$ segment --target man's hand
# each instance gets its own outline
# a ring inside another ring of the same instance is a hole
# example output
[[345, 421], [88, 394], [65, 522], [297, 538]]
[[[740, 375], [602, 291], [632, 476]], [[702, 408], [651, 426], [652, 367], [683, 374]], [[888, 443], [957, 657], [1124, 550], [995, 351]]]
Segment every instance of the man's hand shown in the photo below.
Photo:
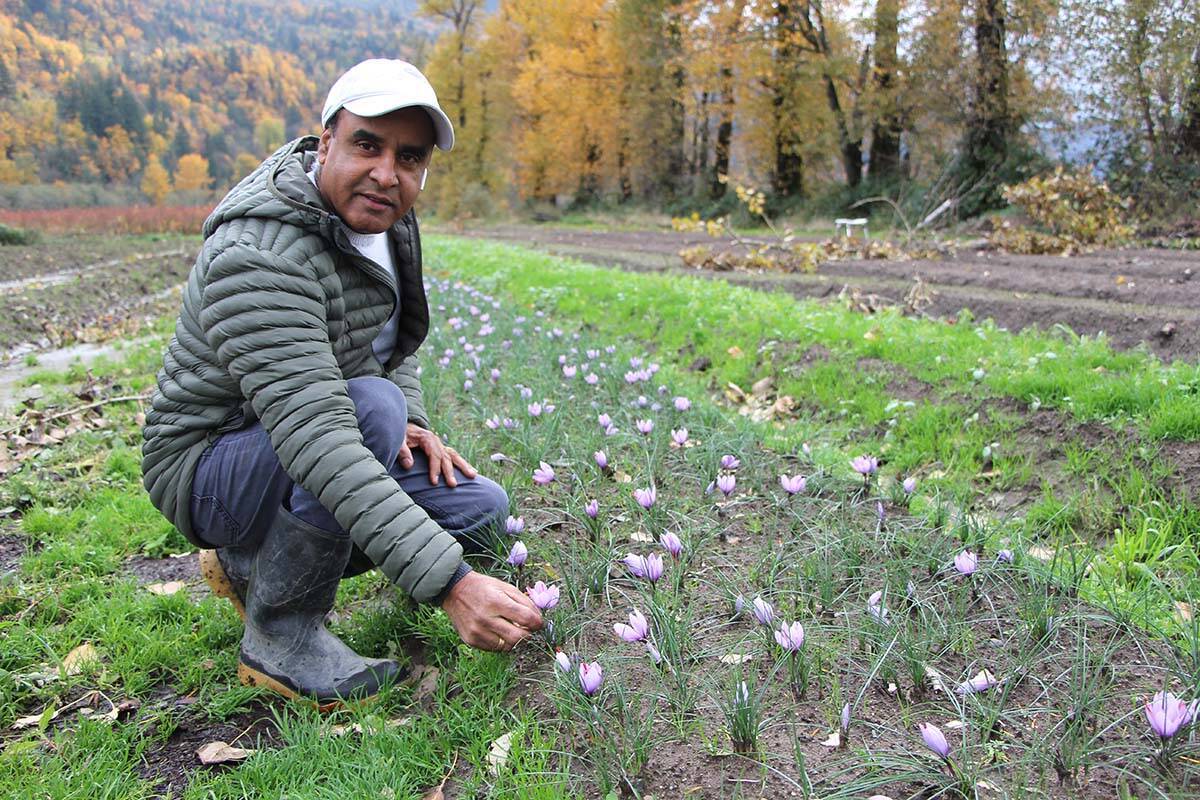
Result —
[[428, 455], [431, 483], [437, 485], [442, 474], [446, 479], [446, 485], [452, 488], [458, 484], [453, 470], [456, 466], [467, 478], [476, 478], [477, 470], [452, 448], [446, 446], [436, 434], [412, 423], [407, 423], [405, 441], [400, 450], [397, 460], [402, 468], [409, 469], [413, 466], [412, 448], [419, 448]]
[[455, 585], [444, 600], [442, 606], [462, 640], [468, 645], [482, 650], [508, 651], [543, 626], [542, 616], [530, 599], [513, 585], [477, 572], [469, 572]]

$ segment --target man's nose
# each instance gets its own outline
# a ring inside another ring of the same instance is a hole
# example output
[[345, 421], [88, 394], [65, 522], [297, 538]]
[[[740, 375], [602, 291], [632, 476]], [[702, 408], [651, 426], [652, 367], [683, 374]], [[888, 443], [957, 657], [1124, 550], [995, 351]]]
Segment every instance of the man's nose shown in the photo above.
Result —
[[385, 189], [394, 187], [399, 184], [399, 177], [397, 173], [397, 166], [395, 158], [383, 157], [376, 162], [371, 172], [371, 177], [380, 187]]

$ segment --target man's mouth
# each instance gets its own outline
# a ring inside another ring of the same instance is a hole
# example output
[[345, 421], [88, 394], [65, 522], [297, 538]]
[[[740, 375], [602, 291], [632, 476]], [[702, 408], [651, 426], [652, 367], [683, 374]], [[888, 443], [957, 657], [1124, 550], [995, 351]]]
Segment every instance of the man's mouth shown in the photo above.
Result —
[[382, 208], [390, 208], [395, 204], [390, 200], [383, 196], [371, 193], [361, 193], [360, 196], [367, 200], [369, 204]]

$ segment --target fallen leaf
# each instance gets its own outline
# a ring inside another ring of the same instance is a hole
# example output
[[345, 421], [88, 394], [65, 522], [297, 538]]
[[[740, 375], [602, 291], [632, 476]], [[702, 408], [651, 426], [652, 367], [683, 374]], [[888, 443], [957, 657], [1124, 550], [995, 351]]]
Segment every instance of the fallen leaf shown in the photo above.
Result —
[[431, 789], [423, 796], [422, 800], [444, 800], [445, 796], [440, 786]]
[[99, 661], [99, 655], [90, 643], [85, 643], [70, 651], [61, 664], [66, 675], [74, 675], [79, 673], [91, 663]]
[[957, 730], [962, 729], [966, 727], [966, 723], [961, 720], [951, 720], [944, 725], [945, 728], [949, 730]]
[[155, 595], [166, 596], [172, 595], [186, 589], [186, 583], [182, 581], [169, 581], [171, 582], [149, 584], [145, 587], [147, 591]]
[[1055, 555], [1055, 550], [1038, 545], [1035, 545], [1027, 550], [1028, 555], [1039, 560], [1045, 561], [1049, 561], [1053, 559]]
[[630, 542], [647, 543], [651, 543], [655, 541], [653, 536], [646, 532], [640, 529], [638, 529], [630, 534]]
[[629, 474], [624, 472], [620, 470], [615, 470], [614, 476], [616, 481], [622, 483], [632, 483], [632, 478]]
[[768, 376], [757, 381], [751, 386], [751, 393], [758, 398], [764, 398], [770, 394], [774, 388], [774, 382], [772, 377]]
[[1178, 620], [1183, 623], [1191, 622], [1193, 618], [1192, 606], [1188, 603], [1181, 601], [1176, 601], [1175, 604], [1176, 615]]
[[216, 741], [205, 744], [195, 752], [202, 764], [209, 765], [238, 762], [243, 761], [255, 752], [254, 750], [235, 747], [223, 741]]
[[720, 657], [719, 661], [725, 664], [736, 665], [748, 662], [753, 658], [752, 654], [733, 653], [729, 653]]
[[432, 706], [432, 700], [437, 688], [440, 672], [439, 668], [422, 665], [414, 672], [413, 679], [417, 682], [413, 695], [413, 703], [423, 707]]
[[729, 347], [727, 352], [731, 357], [735, 358], [739, 358], [743, 355], [743, 351], [736, 345]]
[[833, 731], [826, 739], [821, 742], [821, 745], [827, 747], [836, 749], [836, 748], [840, 747], [841, 741], [840, 731]]
[[926, 665], [925, 670], [925, 676], [934, 690], [939, 691], [948, 691], [945, 682], [940, 672], [932, 666]]
[[505, 765], [511, 752], [512, 732], [508, 732], [496, 739], [491, 745], [487, 756], [488, 770], [493, 777], [499, 777], [500, 772]]

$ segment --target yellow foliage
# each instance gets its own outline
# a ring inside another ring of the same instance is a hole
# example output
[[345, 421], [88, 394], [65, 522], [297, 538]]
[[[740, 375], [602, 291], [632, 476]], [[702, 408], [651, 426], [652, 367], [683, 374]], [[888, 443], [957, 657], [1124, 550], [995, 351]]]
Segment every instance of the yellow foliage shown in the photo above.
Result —
[[1045, 233], [1029, 230], [1006, 221], [991, 236], [993, 244], [1009, 251], [1034, 254], [1060, 252], [1064, 253], [1093, 246], [1115, 246], [1127, 241], [1134, 233], [1134, 226], [1126, 222], [1130, 201], [1114, 194], [1104, 182], [1098, 181], [1087, 171], [1069, 172], [1059, 167], [1052, 173], [1032, 178], [1018, 185], [1003, 187], [1003, 197], [1049, 231]]
[[150, 159], [144, 171], [140, 186], [141, 190], [151, 201], [155, 205], [160, 205], [171, 190], [171, 183], [169, 175], [157, 157]]
[[174, 184], [177, 191], [203, 190], [209, 188], [211, 184], [208, 160], [199, 154], [189, 153], [179, 158]]

